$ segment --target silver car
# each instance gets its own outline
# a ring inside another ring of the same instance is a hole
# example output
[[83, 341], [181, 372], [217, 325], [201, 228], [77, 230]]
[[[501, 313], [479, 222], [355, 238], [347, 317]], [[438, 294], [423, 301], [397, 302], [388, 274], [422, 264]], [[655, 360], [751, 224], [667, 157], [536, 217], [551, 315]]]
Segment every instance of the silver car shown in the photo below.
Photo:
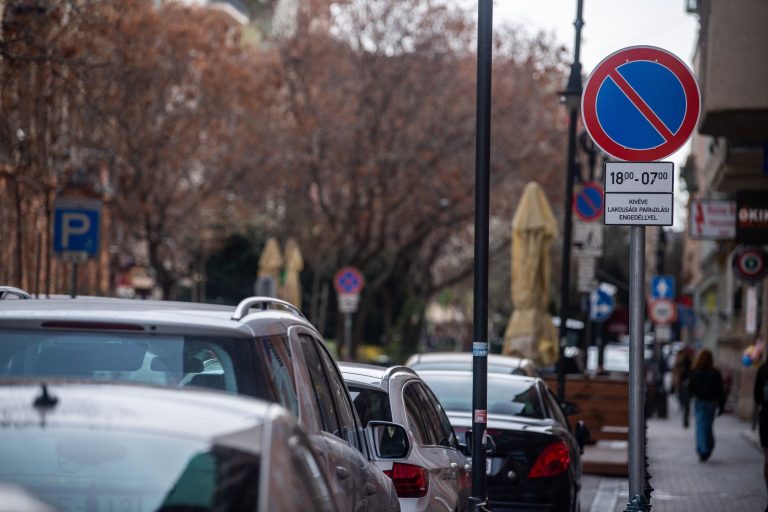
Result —
[[16, 503], [14, 511], [167, 511], [176, 510], [213, 511], [294, 512], [300, 510], [331, 512], [339, 510], [311, 443], [289, 412], [276, 404], [246, 397], [193, 389], [181, 391], [145, 385], [84, 382], [62, 379], [12, 381], [0, 386], [0, 498], [7, 507], [10, 498]]
[[[472, 354], [468, 352], [431, 352], [429, 353], [417, 353], [408, 358], [404, 365], [417, 371], [426, 370], [472, 370]], [[487, 364], [489, 373], [504, 373], [534, 377], [540, 376], [535, 364], [531, 359], [495, 354], [489, 354]]]
[[465, 454], [466, 448], [460, 445], [448, 418], [436, 397], [419, 376], [413, 370], [400, 366], [387, 368], [353, 363], [338, 363], [363, 426], [374, 421], [394, 422], [405, 426], [411, 447], [410, 451], [406, 457], [392, 461], [377, 461], [378, 466], [392, 478], [399, 498], [402, 511], [442, 511], [453, 512], [467, 510], [471, 484], [471, 467]]
[[[267, 297], [245, 298], [237, 307], [206, 304], [98, 298], [9, 300], [0, 300], [0, 382], [5, 379], [67, 378], [103, 382], [130, 382], [185, 389], [206, 388], [230, 394], [247, 395], [279, 403], [292, 412], [307, 435], [331, 488], [338, 510], [349, 512], [397, 512], [399, 501], [392, 482], [374, 463], [382, 433], [399, 431], [405, 439], [404, 427], [393, 424], [377, 424], [367, 432], [362, 429], [338, 368], [319, 333], [293, 305]], [[392, 445], [388, 457], [395, 458]]]

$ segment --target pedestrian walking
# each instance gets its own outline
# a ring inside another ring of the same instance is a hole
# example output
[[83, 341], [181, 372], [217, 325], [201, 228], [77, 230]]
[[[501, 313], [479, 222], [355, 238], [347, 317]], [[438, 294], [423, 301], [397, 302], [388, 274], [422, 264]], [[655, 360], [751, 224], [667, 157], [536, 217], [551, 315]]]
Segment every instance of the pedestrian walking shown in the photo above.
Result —
[[[754, 397], [755, 407], [758, 408], [759, 428], [759, 437], [761, 446], [764, 452], [764, 479], [768, 490], [768, 363], [764, 360], [758, 369], [756, 376], [754, 390]], [[768, 512], [768, 505], [765, 510]]]
[[715, 446], [713, 427], [715, 416], [723, 413], [726, 399], [724, 391], [722, 375], [714, 366], [712, 351], [704, 348], [697, 355], [692, 365], [688, 383], [689, 398], [694, 399], [694, 410], [696, 442], [696, 448], [700, 461], [704, 462], [709, 459]]
[[673, 366], [672, 372], [673, 380], [672, 379], [673, 390], [677, 397], [680, 409], [682, 412], [683, 428], [688, 428], [689, 424], [690, 408], [690, 400], [688, 390], [688, 379], [690, 374], [693, 358], [693, 351], [691, 347], [686, 345], [677, 352]]

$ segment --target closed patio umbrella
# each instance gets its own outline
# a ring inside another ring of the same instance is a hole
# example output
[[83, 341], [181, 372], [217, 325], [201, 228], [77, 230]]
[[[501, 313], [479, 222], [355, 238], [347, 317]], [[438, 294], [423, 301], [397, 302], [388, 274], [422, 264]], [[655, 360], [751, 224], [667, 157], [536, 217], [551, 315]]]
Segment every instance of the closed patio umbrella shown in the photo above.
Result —
[[511, 287], [514, 310], [504, 335], [503, 354], [529, 358], [537, 362], [541, 366], [551, 366], [556, 361], [558, 354], [557, 334], [548, 310], [551, 269], [550, 248], [553, 240], [557, 235], [557, 223], [545, 194], [537, 182], [528, 182], [512, 221], [512, 258]]
[[278, 242], [274, 237], [270, 237], [266, 242], [265, 246], [260, 256], [258, 270], [258, 277], [256, 285], [256, 294], [264, 296], [277, 297], [277, 293], [279, 280], [279, 274], [283, 264], [283, 259]]
[[286, 243], [284, 252], [285, 264], [285, 270], [284, 281], [282, 289], [282, 298], [301, 309], [301, 289], [299, 275], [302, 270], [304, 265], [302, 255], [297, 241], [293, 238], [289, 238]]

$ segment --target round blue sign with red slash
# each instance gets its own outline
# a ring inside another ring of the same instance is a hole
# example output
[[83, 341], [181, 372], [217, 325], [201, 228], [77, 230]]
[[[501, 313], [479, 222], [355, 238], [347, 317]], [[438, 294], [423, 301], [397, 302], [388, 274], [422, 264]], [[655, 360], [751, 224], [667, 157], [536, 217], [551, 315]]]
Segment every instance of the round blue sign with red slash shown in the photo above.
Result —
[[363, 275], [356, 267], [343, 267], [335, 273], [334, 282], [334, 286], [339, 294], [359, 294], [363, 289], [365, 282]]
[[585, 86], [582, 98], [582, 116], [585, 127], [593, 141], [607, 154], [619, 160], [641, 162], [660, 160], [675, 152], [689, 139], [698, 121], [701, 106], [698, 85], [691, 71], [677, 56], [663, 49], [647, 46], [637, 46], [623, 49], [608, 56], [594, 69]]
[[585, 221], [592, 221], [598, 219], [602, 213], [603, 207], [603, 190], [602, 186], [595, 182], [590, 181], [583, 184], [581, 190], [574, 194], [573, 203], [573, 209], [579, 218]]

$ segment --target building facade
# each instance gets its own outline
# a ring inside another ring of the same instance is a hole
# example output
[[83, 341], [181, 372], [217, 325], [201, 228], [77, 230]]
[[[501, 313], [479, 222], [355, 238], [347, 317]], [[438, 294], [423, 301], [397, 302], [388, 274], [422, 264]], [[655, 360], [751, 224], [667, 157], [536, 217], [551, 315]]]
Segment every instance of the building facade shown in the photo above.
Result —
[[[744, 349], [758, 339], [768, 339], [768, 287], [765, 280], [745, 281], [733, 272], [734, 257], [742, 247], [749, 246], [760, 252], [768, 242], [768, 195], [768, 36], [764, 23], [768, 18], [768, 3], [763, 0], [687, 0], [688, 11], [699, 18], [700, 28], [693, 65], [702, 94], [702, 109], [699, 127], [693, 138], [691, 153], [682, 173], [690, 195], [687, 232], [683, 265], [684, 290], [692, 296], [696, 319], [691, 341], [713, 349], [724, 374], [732, 380], [731, 397], [738, 416], [749, 417], [753, 409], [751, 394], [756, 364], [748, 367], [741, 362]], [[723, 222], [729, 218], [733, 219], [733, 227], [725, 226], [720, 231], [701, 229], [708, 222]]]

